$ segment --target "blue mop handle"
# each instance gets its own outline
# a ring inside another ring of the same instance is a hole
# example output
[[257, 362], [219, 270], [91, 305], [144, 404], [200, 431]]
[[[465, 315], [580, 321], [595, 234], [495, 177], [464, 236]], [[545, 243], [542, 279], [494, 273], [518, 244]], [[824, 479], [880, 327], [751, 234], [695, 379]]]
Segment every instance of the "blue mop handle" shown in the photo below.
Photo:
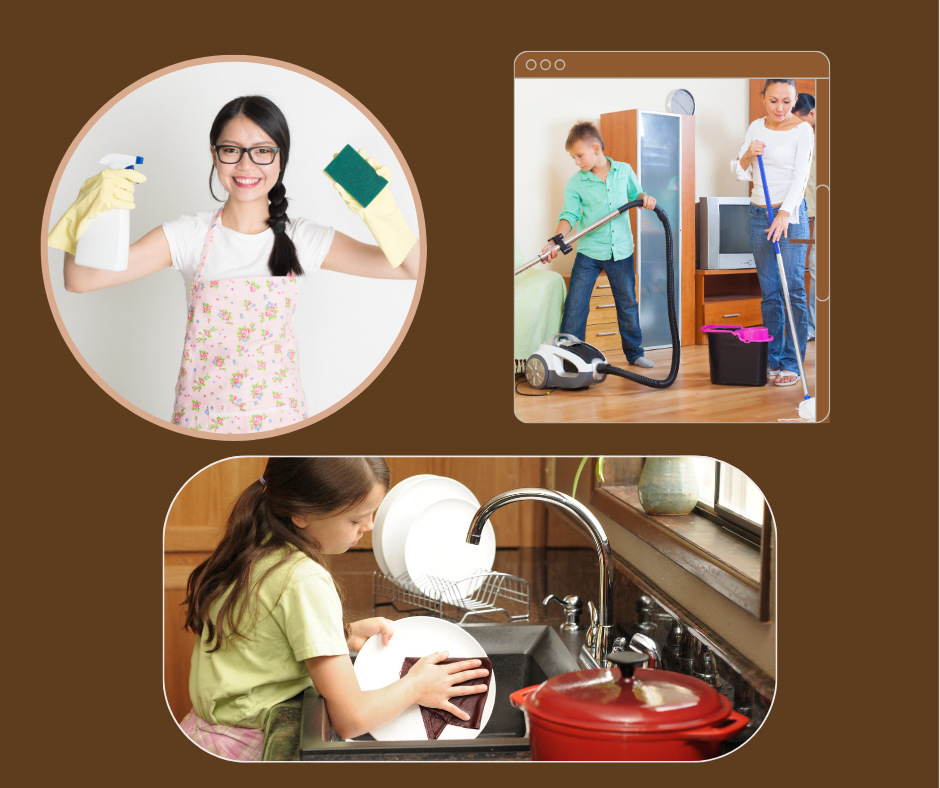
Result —
[[[797, 332], [793, 321], [785, 275], [781, 261], [781, 253], [778, 241], [773, 241], [775, 251], [780, 267], [780, 274], [782, 282], [782, 287], [786, 301], [787, 315], [789, 321], [796, 355], [799, 367], [804, 395], [804, 401], [811, 399], [809, 394], [802, 363], [800, 357]], [[759, 153], [758, 160], [768, 217], [769, 225], [773, 226], [773, 216], [769, 192], [762, 157]]]
[[[773, 224], [773, 217], [770, 197], [763, 164], [762, 155], [757, 155], [766, 205], [769, 224]], [[775, 254], [779, 255], [781, 254], [778, 242], [774, 241]]]

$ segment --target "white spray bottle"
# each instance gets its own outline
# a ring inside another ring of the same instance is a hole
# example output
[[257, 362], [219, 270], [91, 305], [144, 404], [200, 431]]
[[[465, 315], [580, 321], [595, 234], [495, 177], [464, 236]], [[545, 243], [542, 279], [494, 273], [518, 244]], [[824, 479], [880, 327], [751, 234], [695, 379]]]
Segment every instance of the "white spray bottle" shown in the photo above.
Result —
[[[74, 261], [79, 265], [112, 271], [125, 271], [128, 264], [129, 238], [129, 211], [122, 209], [112, 209], [90, 220], [86, 226], [78, 242]], [[143, 163], [143, 157], [118, 154], [110, 154], [102, 159], [99, 163], [109, 169], [134, 169], [134, 165]]]

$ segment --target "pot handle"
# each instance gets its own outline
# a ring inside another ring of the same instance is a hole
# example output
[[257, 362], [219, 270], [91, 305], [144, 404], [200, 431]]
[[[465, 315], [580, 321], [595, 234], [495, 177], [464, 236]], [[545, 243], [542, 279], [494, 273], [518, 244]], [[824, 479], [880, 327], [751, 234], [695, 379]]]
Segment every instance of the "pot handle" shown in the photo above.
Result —
[[541, 685], [533, 685], [528, 687], [520, 689], [510, 694], [510, 701], [512, 706], [519, 710], [524, 711], [525, 699]]
[[724, 741], [747, 726], [751, 722], [748, 717], [733, 710], [728, 717], [710, 726], [684, 731], [677, 731], [676, 735], [686, 740], [705, 741]]

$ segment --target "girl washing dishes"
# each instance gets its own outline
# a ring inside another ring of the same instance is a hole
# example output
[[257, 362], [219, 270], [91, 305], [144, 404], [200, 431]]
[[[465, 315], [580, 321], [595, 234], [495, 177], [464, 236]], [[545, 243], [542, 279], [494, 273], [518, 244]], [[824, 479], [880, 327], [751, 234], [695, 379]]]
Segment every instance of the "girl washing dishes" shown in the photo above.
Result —
[[264, 720], [270, 708], [311, 686], [325, 699], [332, 726], [342, 738], [353, 738], [390, 721], [414, 703], [445, 710], [467, 720], [470, 716], [450, 702], [449, 698], [486, 692], [486, 685], [453, 686], [488, 674], [477, 659], [438, 665], [448, 652], [428, 654], [404, 677], [379, 690], [361, 691], [349, 654], [377, 634], [386, 646], [394, 636], [392, 624], [382, 617], [348, 623], [344, 618], [341, 598], [322, 556], [346, 552], [373, 528], [372, 517], [388, 490], [389, 469], [382, 458], [271, 458], [261, 478], [244, 490], [232, 509], [221, 542], [212, 555], [192, 572], [187, 585], [185, 626], [197, 635], [188, 678], [193, 709], [180, 725], [190, 739], [207, 751], [234, 760], [261, 760]]
[[[229, 195], [221, 208], [166, 222], [130, 246], [127, 270], [116, 272], [75, 265], [76, 244], [88, 220], [107, 210], [133, 208], [134, 185], [146, 177], [132, 170], [106, 170], [85, 182], [78, 199], [50, 232], [49, 245], [65, 251], [64, 278], [67, 291], [82, 293], [122, 284], [171, 266], [182, 273], [189, 295], [188, 319], [172, 417], [173, 424], [192, 429], [228, 433], [262, 432], [297, 423], [308, 417], [299, 372], [299, 348], [292, 322], [305, 273], [320, 268], [363, 277], [395, 279], [417, 279], [420, 249], [387, 187], [374, 199], [368, 215], [339, 184], [334, 184], [351, 210], [363, 217], [379, 246], [368, 245], [303, 218], [290, 219], [283, 177], [289, 160], [291, 140], [285, 116], [273, 102], [259, 95], [235, 98], [220, 109], [210, 130], [210, 193], [214, 174]], [[388, 179], [390, 170], [367, 158], [380, 175]]]
[[[804, 360], [807, 340], [807, 305], [804, 276], [805, 245], [787, 243], [787, 238], [807, 238], [809, 234], [806, 204], [803, 198], [810, 170], [814, 140], [813, 129], [791, 113], [798, 97], [795, 79], [767, 79], [760, 97], [767, 115], [750, 124], [737, 158], [731, 162], [732, 171], [738, 179], [753, 181], [749, 222], [749, 230], [762, 296], [761, 304], [763, 324], [774, 338], [768, 350], [768, 375], [775, 377], [776, 386], [791, 386], [799, 381], [797, 354]], [[773, 241], [778, 241], [784, 263], [791, 307], [800, 347], [795, 349], [787, 324], [782, 289]], [[757, 155], [762, 155], [774, 219], [769, 226]]]

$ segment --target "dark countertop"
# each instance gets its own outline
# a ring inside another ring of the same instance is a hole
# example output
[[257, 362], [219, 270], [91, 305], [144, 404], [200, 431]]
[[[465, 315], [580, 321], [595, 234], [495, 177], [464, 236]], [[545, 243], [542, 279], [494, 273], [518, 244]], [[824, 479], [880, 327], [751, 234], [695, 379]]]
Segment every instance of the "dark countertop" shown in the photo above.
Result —
[[[585, 602], [580, 624], [588, 623], [587, 600], [597, 600], [599, 578], [596, 549], [587, 543], [584, 547], [502, 549], [497, 551], [494, 570], [525, 578], [530, 584], [530, 617], [527, 623], [552, 625], [576, 660], [585, 632], [563, 633], [557, 628], [565, 621], [562, 607], [554, 602], [545, 608], [541, 601], [550, 593], [557, 596], [578, 595]], [[742, 736], [726, 743], [726, 752], [736, 747], [756, 730], [769, 708], [774, 693], [774, 681], [739, 654], [731, 643], [701, 627], [687, 611], [679, 607], [675, 612], [707, 634], [721, 652], [731, 657], [734, 663], [718, 660], [723, 693], [737, 703], [737, 690], [751, 688], [744, 698], [753, 726]], [[345, 610], [350, 621], [373, 616], [373, 572], [379, 569], [371, 551], [352, 551], [333, 558], [331, 567], [338, 584], [345, 589]], [[264, 756], [266, 760], [298, 760], [303, 703], [301, 694], [273, 708], [267, 720]], [[655, 587], [642, 585], [649, 579], [639, 580], [615, 559], [613, 609], [616, 635], [627, 636], [638, 630], [638, 599], [642, 593], [657, 594]], [[374, 755], [360, 750], [348, 753], [349, 760], [529, 760], [528, 752], [461, 754], [413, 753], [397, 757], [386, 753]], [[377, 609], [375, 614], [394, 619], [408, 615], [389, 606]], [[656, 622], [658, 642], [664, 642], [667, 623]], [[505, 617], [490, 616], [491, 623], [506, 625]]]
[[[493, 569], [523, 577], [530, 582], [530, 624], [548, 624], [558, 626], [565, 621], [561, 606], [553, 603], [547, 608], [540, 603], [550, 592], [562, 597], [569, 594], [579, 594], [584, 600], [596, 598], [598, 579], [597, 559], [594, 549], [566, 548], [498, 549]], [[349, 620], [372, 617], [372, 575], [378, 568], [372, 551], [352, 551], [333, 558], [331, 568], [346, 594], [345, 607]], [[298, 760], [303, 697], [302, 693], [272, 708], [266, 724], [264, 754], [264, 760]], [[466, 755], [409, 755], [400, 759], [415, 760], [530, 760], [529, 752], [493, 754], [478, 754], [471, 758]], [[570, 634], [558, 631], [567, 647], [576, 656], [584, 637], [584, 632]], [[375, 613], [393, 620], [405, 616], [391, 607], [383, 607]], [[357, 754], [356, 760], [398, 760], [394, 756]], [[587, 622], [586, 603], [581, 623]], [[494, 617], [493, 623], [504, 624], [503, 620]]]

